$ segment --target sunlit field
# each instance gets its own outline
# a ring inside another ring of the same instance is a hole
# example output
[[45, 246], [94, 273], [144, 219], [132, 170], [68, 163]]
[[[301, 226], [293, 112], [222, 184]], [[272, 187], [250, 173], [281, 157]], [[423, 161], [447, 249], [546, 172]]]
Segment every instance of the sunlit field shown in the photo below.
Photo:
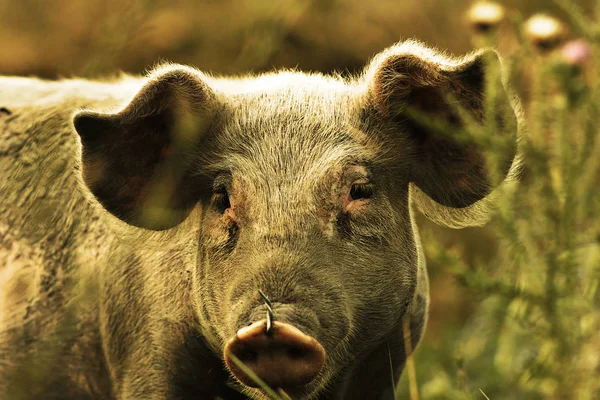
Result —
[[[424, 338], [409, 360], [396, 389], [396, 399], [521, 399], [600, 400], [600, 1], [537, 0], [490, 3], [437, 0], [296, 0], [292, 1], [204, 0], [75, 1], [0, 0], [0, 75], [36, 76], [51, 79], [78, 77], [104, 80], [122, 73], [141, 74], [164, 60], [187, 64], [217, 75], [240, 75], [284, 68], [352, 76], [359, 73], [370, 57], [400, 40], [413, 38], [451, 54], [460, 55], [482, 47], [495, 47], [502, 58], [502, 71], [494, 70], [490, 74], [501, 74], [519, 112], [519, 168], [514, 171], [513, 181], [492, 195], [493, 211], [489, 223], [481, 227], [453, 230], [437, 226], [422, 216], [417, 217], [429, 272], [431, 297], [430, 314]], [[486, 155], [491, 164], [499, 162], [508, 144], [489, 138], [495, 151]], [[485, 108], [495, 108], [495, 86], [489, 83]], [[499, 128], [490, 121], [483, 133], [493, 139]], [[286, 399], [286, 393], [273, 391], [272, 397]]]

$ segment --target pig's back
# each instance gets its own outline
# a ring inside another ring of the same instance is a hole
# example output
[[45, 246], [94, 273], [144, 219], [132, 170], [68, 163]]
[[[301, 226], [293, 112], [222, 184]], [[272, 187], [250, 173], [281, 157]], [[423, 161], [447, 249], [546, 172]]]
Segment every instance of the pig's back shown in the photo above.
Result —
[[0, 232], [8, 228], [13, 236], [23, 235], [33, 241], [41, 240], [52, 231], [75, 224], [84, 219], [88, 220], [90, 208], [86, 206], [86, 194], [80, 183], [80, 147], [78, 137], [72, 126], [72, 114], [79, 108], [115, 108], [135, 92], [132, 78], [106, 83], [90, 82], [82, 80], [46, 81], [31, 78], [0, 77]]

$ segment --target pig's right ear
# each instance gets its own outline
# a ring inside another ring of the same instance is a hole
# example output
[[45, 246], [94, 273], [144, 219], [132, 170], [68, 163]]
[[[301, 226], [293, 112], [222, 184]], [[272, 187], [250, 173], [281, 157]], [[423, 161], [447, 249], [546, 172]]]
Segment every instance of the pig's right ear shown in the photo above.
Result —
[[75, 114], [73, 124], [82, 141], [83, 178], [86, 184], [106, 210], [128, 223], [144, 228], [158, 230], [170, 228], [184, 220], [199, 199], [200, 185], [192, 170], [193, 160], [199, 145], [207, 135], [216, 105], [216, 97], [197, 71], [183, 67], [171, 67], [153, 74], [145, 85], [122, 110], [115, 113], [105, 113], [82, 111]]

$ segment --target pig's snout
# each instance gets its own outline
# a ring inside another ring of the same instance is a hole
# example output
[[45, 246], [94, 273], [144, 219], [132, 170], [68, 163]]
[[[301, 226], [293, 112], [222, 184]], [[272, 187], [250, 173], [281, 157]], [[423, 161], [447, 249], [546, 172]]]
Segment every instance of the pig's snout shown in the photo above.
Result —
[[325, 361], [325, 351], [321, 344], [314, 338], [305, 334], [297, 328], [287, 323], [275, 321], [267, 334], [266, 319], [239, 330], [235, 336], [226, 343], [224, 351], [225, 362], [236, 378], [246, 385], [252, 387], [259, 387], [258, 383], [240, 368], [230, 355], [235, 356], [269, 386], [273, 388], [282, 388], [298, 386], [310, 383], [319, 373]]

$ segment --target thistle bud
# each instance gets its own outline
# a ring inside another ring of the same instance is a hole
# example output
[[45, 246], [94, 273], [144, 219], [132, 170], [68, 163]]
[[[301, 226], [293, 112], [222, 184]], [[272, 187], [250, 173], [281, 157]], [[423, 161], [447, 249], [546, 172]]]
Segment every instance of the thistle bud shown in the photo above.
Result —
[[592, 56], [591, 46], [586, 40], [582, 39], [577, 39], [567, 42], [561, 49], [561, 57], [563, 61], [567, 64], [580, 67], [584, 65]]
[[551, 50], [557, 47], [560, 42], [564, 39], [566, 33], [566, 29], [562, 22], [551, 16], [544, 14], [536, 14], [527, 20], [525, 24], [525, 33], [531, 43], [539, 50], [543, 52]]
[[473, 5], [468, 12], [468, 18], [470, 23], [475, 31], [481, 33], [486, 33], [497, 28], [504, 18], [505, 14], [505, 8], [496, 2], [488, 1], [482, 1], [474, 4]]

